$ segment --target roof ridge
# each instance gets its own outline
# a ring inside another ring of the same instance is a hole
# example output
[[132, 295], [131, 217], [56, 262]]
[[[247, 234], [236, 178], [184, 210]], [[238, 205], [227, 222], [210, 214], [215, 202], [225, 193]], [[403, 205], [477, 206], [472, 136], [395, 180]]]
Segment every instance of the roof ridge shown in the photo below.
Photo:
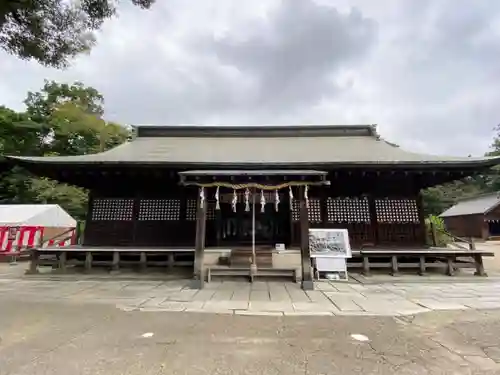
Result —
[[163, 126], [150, 125], [134, 126], [135, 133], [136, 137], [210, 137], [301, 137], [308, 136], [314, 137], [341, 136], [362, 136], [379, 138], [375, 125], [370, 125], [267, 125], [222, 126], [206, 125], [185, 125]]

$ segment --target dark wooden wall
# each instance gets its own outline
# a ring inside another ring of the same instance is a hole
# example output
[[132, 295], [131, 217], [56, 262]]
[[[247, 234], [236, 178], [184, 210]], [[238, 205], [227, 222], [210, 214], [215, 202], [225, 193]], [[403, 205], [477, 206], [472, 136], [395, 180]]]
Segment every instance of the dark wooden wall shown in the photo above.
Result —
[[445, 217], [444, 220], [445, 225], [448, 231], [452, 234], [459, 237], [472, 237], [476, 238], [487, 239], [489, 235], [487, 222], [485, 221], [485, 217], [481, 213], [476, 215], [469, 215], [459, 216]]
[[[159, 247], [166, 246], [193, 247], [195, 234], [196, 203], [199, 198], [198, 188], [181, 186], [173, 183], [159, 185], [150, 185], [134, 191], [130, 187], [116, 188], [110, 187], [94, 191], [90, 194], [88, 216], [83, 244], [93, 246], [138, 246]], [[417, 194], [409, 188], [397, 194], [383, 196], [379, 184], [370, 186], [365, 184], [348, 190], [358, 192], [358, 195], [339, 195], [346, 192], [346, 186], [318, 187], [311, 188], [309, 192], [309, 219], [311, 228], [348, 228], [353, 247], [366, 246], [423, 246], [425, 242], [425, 226], [419, 201]], [[217, 230], [221, 212], [215, 210], [214, 189], [207, 189], [208, 209], [207, 213], [206, 246], [217, 246]], [[291, 229], [289, 245], [299, 245], [299, 204], [295, 198], [292, 202], [292, 211], [288, 210], [288, 192], [281, 192], [281, 209], [288, 211]], [[373, 194], [365, 194], [369, 190]]]
[[[398, 246], [409, 247], [425, 245], [425, 225], [419, 207], [418, 198], [400, 198], [348, 197], [327, 197], [323, 199], [311, 198], [309, 204], [309, 224], [311, 228], [339, 228], [348, 229], [351, 245], [355, 247], [370, 246]], [[299, 223], [298, 201], [293, 202], [294, 209], [292, 214], [293, 228], [292, 243], [297, 245], [300, 241], [299, 235], [300, 231]]]
[[[173, 182], [166, 184], [151, 184], [147, 186], [120, 186], [114, 185], [98, 190], [91, 191], [89, 195], [89, 206], [84, 237], [84, 244], [91, 246], [132, 246], [163, 247], [167, 246], [190, 247], [194, 246], [197, 193], [196, 189], [188, 188], [182, 188]], [[210, 209], [207, 218], [207, 233], [213, 233], [214, 225]]]

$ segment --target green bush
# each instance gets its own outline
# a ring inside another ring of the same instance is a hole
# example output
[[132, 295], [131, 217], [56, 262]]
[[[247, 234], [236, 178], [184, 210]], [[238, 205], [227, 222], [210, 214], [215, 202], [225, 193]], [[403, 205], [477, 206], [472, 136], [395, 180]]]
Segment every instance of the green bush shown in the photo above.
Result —
[[446, 234], [446, 228], [443, 219], [435, 215], [431, 215], [425, 220], [427, 239], [427, 244], [430, 246], [434, 246], [432, 235], [432, 226], [434, 226], [436, 235], [436, 246], [442, 247], [446, 247], [451, 241], [450, 236]]

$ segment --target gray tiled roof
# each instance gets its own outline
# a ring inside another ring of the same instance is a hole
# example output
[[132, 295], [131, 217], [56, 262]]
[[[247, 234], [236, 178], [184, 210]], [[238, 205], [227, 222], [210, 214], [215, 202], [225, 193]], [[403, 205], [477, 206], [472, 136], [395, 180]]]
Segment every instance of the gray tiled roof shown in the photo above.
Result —
[[459, 202], [444, 212], [439, 216], [443, 217], [458, 216], [478, 214], [484, 214], [488, 212], [496, 207], [500, 204], [500, 193], [491, 193], [493, 194], [483, 195], [478, 197], [472, 198]]
[[463, 164], [488, 163], [495, 164], [494, 159], [484, 158], [446, 157], [420, 154], [406, 151], [379, 138], [372, 126], [314, 127], [303, 127], [260, 127], [236, 127], [228, 128], [192, 127], [148, 128], [144, 130], [140, 128], [139, 136], [131, 141], [106, 152], [90, 155], [51, 157], [26, 157], [21, 159], [31, 162], [56, 163], [168, 163], [202, 165], [240, 164], [247, 165], [269, 164], [278, 165], [323, 164]]

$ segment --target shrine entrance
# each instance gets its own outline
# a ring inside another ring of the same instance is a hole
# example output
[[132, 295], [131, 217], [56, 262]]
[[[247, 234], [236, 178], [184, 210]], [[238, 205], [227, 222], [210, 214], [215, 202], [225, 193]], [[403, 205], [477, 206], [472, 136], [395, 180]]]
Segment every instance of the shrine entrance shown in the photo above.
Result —
[[[288, 245], [291, 235], [291, 216], [289, 208], [282, 204], [281, 210], [276, 210], [276, 196], [275, 192], [250, 192], [248, 198], [248, 204], [244, 202], [244, 191], [236, 195], [237, 203], [233, 203], [234, 197], [232, 194], [221, 194], [220, 211], [221, 218], [218, 230], [220, 242], [221, 246], [252, 246], [253, 240], [252, 231], [255, 230], [255, 244], [259, 246], [268, 246], [273, 247], [278, 243], [283, 243]], [[255, 215], [253, 219], [253, 211], [255, 211]]]
[[[311, 290], [314, 288], [309, 250], [308, 219], [309, 196], [308, 191], [311, 186], [317, 187], [329, 184], [326, 171], [304, 170], [195, 170], [179, 172], [181, 186], [197, 186], [199, 194], [196, 217], [195, 255], [192, 287], [202, 289], [205, 281], [205, 266], [204, 261], [207, 213], [209, 201], [212, 197], [215, 202], [216, 220], [219, 224], [217, 236], [219, 241], [229, 241], [241, 245], [249, 244], [250, 252], [238, 254], [238, 259], [233, 259], [240, 249], [231, 249], [230, 265], [246, 260], [246, 268], [232, 268], [231, 274], [248, 275], [252, 281], [257, 276], [276, 272], [273, 268], [272, 256], [267, 250], [266, 258], [259, 261], [257, 245], [267, 247], [282, 243], [287, 244], [285, 238], [290, 239], [292, 223], [291, 216], [295, 193], [298, 193], [300, 218], [300, 249], [301, 281], [303, 289]], [[284, 269], [296, 274], [296, 269]], [[212, 273], [210, 267], [208, 279]]]

